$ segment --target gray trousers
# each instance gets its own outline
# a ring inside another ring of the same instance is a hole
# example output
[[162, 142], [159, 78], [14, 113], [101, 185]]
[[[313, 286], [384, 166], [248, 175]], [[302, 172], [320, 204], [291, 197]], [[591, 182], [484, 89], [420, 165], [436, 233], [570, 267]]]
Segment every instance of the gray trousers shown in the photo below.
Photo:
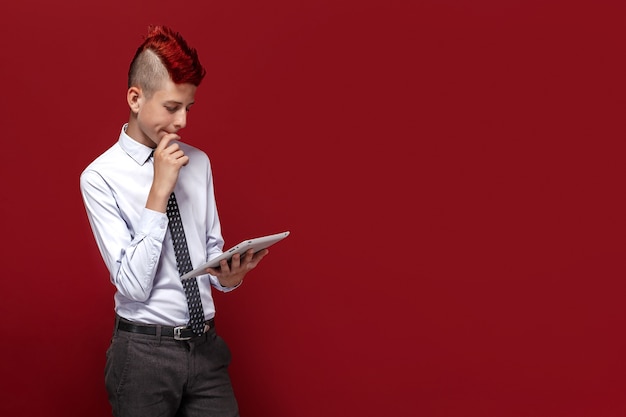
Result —
[[211, 329], [202, 336], [186, 341], [180, 341], [159, 334], [155, 336], [139, 334], [116, 330], [106, 354], [105, 383], [114, 417], [239, 417], [238, 408], [228, 372], [231, 355], [227, 344]]

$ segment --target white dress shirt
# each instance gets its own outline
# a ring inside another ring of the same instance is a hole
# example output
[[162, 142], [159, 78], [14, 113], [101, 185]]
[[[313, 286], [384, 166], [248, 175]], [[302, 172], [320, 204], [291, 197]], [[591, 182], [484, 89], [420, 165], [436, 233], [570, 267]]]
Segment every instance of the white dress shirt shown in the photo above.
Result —
[[[82, 173], [80, 179], [80, 188], [87, 213], [99, 250], [110, 273], [110, 278], [117, 290], [115, 294], [115, 311], [126, 319], [143, 323], [176, 326], [188, 324], [189, 316], [187, 302], [178, 271], [166, 214], [147, 209], [145, 206], [154, 175], [152, 149], [132, 139], [126, 133], [124, 124], [118, 142], [93, 161]], [[223, 242], [214, 193], [210, 160], [204, 152], [185, 143], [178, 142], [181, 148], [189, 158], [189, 163], [181, 168], [175, 190], [192, 263], [194, 268], [222, 253]], [[215, 316], [215, 308], [211, 293], [211, 286], [223, 291], [229, 291], [233, 288], [221, 287], [216, 277], [207, 274], [197, 277], [206, 320]]]

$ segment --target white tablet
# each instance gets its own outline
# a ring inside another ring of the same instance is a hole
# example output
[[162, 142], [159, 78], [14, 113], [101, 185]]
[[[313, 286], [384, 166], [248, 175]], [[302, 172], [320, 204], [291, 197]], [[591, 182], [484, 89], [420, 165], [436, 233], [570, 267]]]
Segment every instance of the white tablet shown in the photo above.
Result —
[[245, 240], [225, 251], [219, 256], [212, 259], [200, 266], [182, 276], [181, 279], [187, 279], [206, 274], [206, 268], [214, 268], [219, 266], [221, 260], [229, 260], [234, 254], [238, 253], [241, 255], [248, 251], [249, 249], [253, 249], [255, 253], [271, 246], [287, 237], [290, 232], [286, 231], [284, 232]]

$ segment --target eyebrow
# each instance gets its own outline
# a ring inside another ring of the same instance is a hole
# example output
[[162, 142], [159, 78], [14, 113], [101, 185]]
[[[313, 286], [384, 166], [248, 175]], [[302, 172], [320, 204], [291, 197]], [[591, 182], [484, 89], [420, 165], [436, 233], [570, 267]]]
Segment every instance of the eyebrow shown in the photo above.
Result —
[[[167, 104], [172, 105], [170, 104], [181, 105], [181, 107], [184, 103], [178, 101], [172, 100], [168, 100], [163, 103], [163, 104]], [[189, 103], [188, 106], [191, 105], [195, 104], [195, 101], [193, 101]]]

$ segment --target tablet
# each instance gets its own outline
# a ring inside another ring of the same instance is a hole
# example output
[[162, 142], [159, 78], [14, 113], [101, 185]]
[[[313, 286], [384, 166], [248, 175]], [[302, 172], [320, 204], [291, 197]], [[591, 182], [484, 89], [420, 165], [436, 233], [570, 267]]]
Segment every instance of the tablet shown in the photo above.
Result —
[[245, 240], [234, 246], [221, 254], [221, 255], [210, 260], [204, 264], [181, 276], [181, 279], [186, 279], [195, 277], [201, 275], [206, 274], [206, 268], [212, 268], [219, 267], [220, 261], [225, 259], [230, 261], [231, 257], [236, 253], [243, 254], [250, 249], [253, 249], [255, 253], [271, 246], [287, 237], [290, 232], [288, 231], [279, 233]]

